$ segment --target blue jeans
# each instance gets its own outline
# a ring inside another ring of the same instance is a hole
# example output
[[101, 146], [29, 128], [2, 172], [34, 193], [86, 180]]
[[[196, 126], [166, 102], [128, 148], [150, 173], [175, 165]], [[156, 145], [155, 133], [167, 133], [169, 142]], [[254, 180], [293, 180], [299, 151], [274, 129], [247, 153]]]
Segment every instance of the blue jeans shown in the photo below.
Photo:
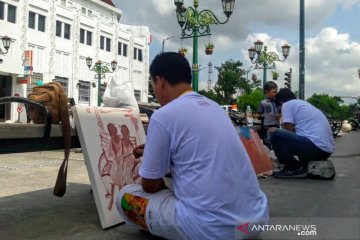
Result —
[[[279, 162], [285, 165], [287, 169], [292, 170], [300, 169], [301, 167], [305, 170], [310, 160], [326, 160], [332, 153], [325, 152], [318, 148], [315, 144], [311, 142], [308, 138], [297, 135], [293, 132], [282, 129], [276, 129], [275, 132], [270, 133], [270, 139], [274, 152], [277, 157]], [[298, 156], [299, 161], [295, 159], [294, 156]]]

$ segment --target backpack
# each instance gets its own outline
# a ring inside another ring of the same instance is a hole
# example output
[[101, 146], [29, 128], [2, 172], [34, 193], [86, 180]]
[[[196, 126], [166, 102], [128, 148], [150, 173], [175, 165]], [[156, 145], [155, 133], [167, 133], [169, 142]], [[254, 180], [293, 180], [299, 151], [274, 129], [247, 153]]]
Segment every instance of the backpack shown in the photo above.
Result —
[[[39, 86], [34, 87], [32, 92], [28, 96], [29, 99], [40, 103], [46, 107], [52, 118], [51, 123], [56, 124], [61, 123], [62, 127], [62, 131], [64, 139], [64, 159], [62, 164], [60, 167], [54, 189], [53, 194], [56, 196], [61, 197], [65, 194], [66, 190], [66, 185], [68, 162], [70, 150], [71, 142], [71, 130], [69, 118], [68, 103], [67, 97], [60, 82], [52, 82]], [[29, 113], [30, 117], [34, 124], [45, 124], [47, 120], [46, 119], [46, 115], [37, 107], [29, 106]]]

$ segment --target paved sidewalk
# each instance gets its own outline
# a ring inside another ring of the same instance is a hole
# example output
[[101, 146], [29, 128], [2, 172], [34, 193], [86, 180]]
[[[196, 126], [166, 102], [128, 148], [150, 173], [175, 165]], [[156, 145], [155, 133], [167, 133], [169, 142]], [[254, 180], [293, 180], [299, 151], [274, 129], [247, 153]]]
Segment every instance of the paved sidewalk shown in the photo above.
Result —
[[[107, 240], [118, 239], [158, 239], [133, 229], [125, 225], [119, 225], [107, 230], [102, 230], [90, 186], [82, 154], [72, 152], [70, 157], [67, 193], [63, 198], [53, 197], [52, 190], [57, 172], [62, 161], [63, 151], [42, 152], [19, 154], [0, 155], [0, 240], [47, 239], [95, 239], [103, 239]], [[301, 180], [283, 180], [270, 177], [259, 180], [262, 188], [267, 195], [269, 200], [271, 219], [289, 221], [293, 220], [311, 224], [317, 224], [317, 219], [323, 219], [331, 221], [355, 220], [352, 225], [347, 226], [349, 231], [359, 230], [360, 226], [356, 224], [356, 220], [360, 220], [360, 150], [359, 146], [360, 138], [360, 131], [342, 136], [336, 139], [337, 149], [335, 153], [331, 158], [336, 167], [337, 175], [333, 181], [307, 179]], [[318, 238], [292, 238], [295, 239], [337, 239], [318, 234]], [[264, 232], [263, 239], [272, 239], [273, 235]], [[282, 239], [280, 236], [273, 239]], [[349, 239], [360, 239], [360, 234], [357, 238]], [[344, 229], [344, 225], [338, 224]], [[283, 239], [291, 239], [287, 237]]]

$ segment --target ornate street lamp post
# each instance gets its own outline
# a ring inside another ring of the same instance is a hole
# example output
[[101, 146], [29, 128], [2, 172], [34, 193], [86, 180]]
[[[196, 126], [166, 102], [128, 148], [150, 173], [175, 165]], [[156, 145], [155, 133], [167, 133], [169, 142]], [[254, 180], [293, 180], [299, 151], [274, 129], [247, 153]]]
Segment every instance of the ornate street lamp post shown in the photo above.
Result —
[[[263, 42], [259, 40], [254, 43], [254, 47], [252, 47], [248, 49], [249, 57], [252, 63], [256, 65], [254, 69], [263, 69], [263, 86], [265, 85], [266, 81], [266, 70], [269, 69], [275, 69], [276, 67], [275, 61], [276, 62], [277, 61], [284, 62], [288, 56], [290, 51], [290, 46], [286, 44], [282, 46], [282, 53], [285, 59], [281, 60], [280, 60], [279, 56], [274, 52], [267, 52], [267, 46], [264, 46], [264, 50], [262, 50], [263, 46]], [[256, 54], [258, 56], [255, 58]]]
[[5, 36], [1, 38], [3, 46], [3, 47], [5, 50], [4, 52], [0, 47], [0, 55], [4, 55], [8, 53], [8, 49], [10, 48], [11, 40], [12, 39], [6, 36]]
[[101, 94], [101, 79], [104, 78], [106, 73], [113, 73], [115, 70], [117, 65], [117, 61], [115, 60], [112, 61], [110, 65], [111, 65], [112, 72], [108, 67], [108, 64], [104, 63], [99, 60], [95, 63], [93, 67], [91, 69], [92, 63], [92, 58], [88, 57], [86, 59], [86, 63], [90, 70], [95, 72], [96, 73], [95, 78], [99, 79], [98, 80], [98, 106], [100, 106], [102, 97]]
[[203, 36], [207, 36], [211, 35], [210, 25], [219, 24], [223, 24], [227, 23], [232, 13], [234, 8], [235, 0], [222, 0], [223, 11], [227, 18], [225, 22], [219, 21], [215, 14], [209, 10], [198, 11], [199, 2], [198, 0], [194, 0], [193, 8], [192, 6], [185, 8], [183, 0], [173, 0], [176, 7], [177, 20], [180, 26], [182, 31], [181, 35], [181, 39], [188, 38], [193, 38], [193, 64], [192, 68], [193, 74], [193, 79], [192, 86], [194, 91], [198, 91], [199, 68], [198, 61], [198, 38]]

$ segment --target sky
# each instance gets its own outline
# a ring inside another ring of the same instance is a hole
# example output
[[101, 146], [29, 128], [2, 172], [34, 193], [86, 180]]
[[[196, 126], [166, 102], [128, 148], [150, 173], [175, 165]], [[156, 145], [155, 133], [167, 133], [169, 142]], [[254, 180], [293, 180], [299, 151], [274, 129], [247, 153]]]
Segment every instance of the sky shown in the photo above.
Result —
[[[263, 69], [254, 70], [248, 56], [248, 50], [256, 40], [261, 40], [268, 48], [268, 52], [276, 52], [282, 60], [281, 47], [285, 42], [291, 46], [290, 54], [285, 62], [276, 62], [276, 69], [281, 77], [276, 81], [280, 88], [284, 86], [284, 73], [292, 69], [292, 90], [298, 90], [299, 67], [299, 14], [300, 0], [236, 0], [234, 11], [228, 23], [221, 25], [211, 25], [211, 37], [203, 37], [199, 39], [199, 53], [200, 75], [199, 90], [207, 89], [209, 75], [207, 66], [210, 61], [213, 66], [219, 66], [227, 60], [241, 61], [244, 68], [257, 75], [259, 79], [263, 79]], [[305, 98], [309, 97], [315, 93], [325, 93], [331, 96], [360, 96], [360, 80], [357, 72], [360, 67], [360, 0], [305, 0]], [[121, 24], [148, 26], [152, 35], [152, 42], [150, 46], [150, 62], [161, 51], [163, 39], [173, 37], [165, 41], [165, 51], [177, 51], [181, 47], [187, 47], [191, 52], [186, 56], [192, 64], [192, 39], [180, 39], [181, 29], [177, 22], [174, 1], [170, 0], [113, 0], [114, 4], [122, 11]], [[221, 1], [199, 0], [199, 11], [206, 9], [213, 11], [220, 21], [227, 19], [223, 13]], [[213, 55], [204, 55], [205, 43], [209, 41], [214, 42], [215, 46]], [[212, 87], [217, 80], [217, 72], [215, 68], [211, 75]], [[184, 0], [184, 6], [193, 6], [193, 0]], [[271, 81], [271, 70], [267, 70], [267, 79]], [[356, 100], [346, 97], [345, 102], [350, 103]]]

